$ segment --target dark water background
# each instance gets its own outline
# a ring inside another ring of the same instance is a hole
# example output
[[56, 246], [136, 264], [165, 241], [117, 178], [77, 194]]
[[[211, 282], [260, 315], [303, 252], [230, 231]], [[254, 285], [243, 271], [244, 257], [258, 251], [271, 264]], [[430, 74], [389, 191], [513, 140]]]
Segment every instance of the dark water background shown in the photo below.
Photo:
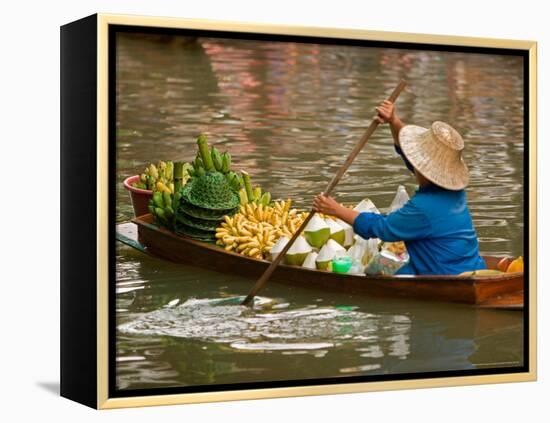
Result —
[[[375, 107], [403, 77], [410, 85], [398, 100], [397, 111], [405, 122], [426, 126], [436, 119], [450, 122], [466, 140], [465, 158], [472, 176], [467, 196], [483, 253], [518, 255], [523, 254], [523, 70], [520, 58], [505, 56], [200, 38], [195, 40], [126, 34], [117, 39], [117, 221], [122, 222], [133, 216], [130, 201], [120, 182], [126, 177], [141, 172], [148, 161], [193, 159], [197, 134], [203, 132], [221, 150], [231, 150], [235, 169], [246, 169], [257, 183], [277, 197], [292, 198], [297, 206], [308, 207], [313, 196], [324, 188], [370, 122]], [[235, 306], [215, 306], [208, 300], [247, 293], [253, 281], [158, 260], [117, 244], [117, 386], [122, 389], [268, 380], [281, 380], [383, 373], [400, 373], [522, 365], [522, 313], [480, 310], [466, 306], [351, 296], [278, 286], [274, 282], [262, 293], [267, 303], [250, 312]], [[389, 128], [380, 127], [337, 188], [337, 199], [353, 204], [368, 196], [381, 209], [388, 207], [400, 183], [413, 195], [416, 183], [393, 150]]]

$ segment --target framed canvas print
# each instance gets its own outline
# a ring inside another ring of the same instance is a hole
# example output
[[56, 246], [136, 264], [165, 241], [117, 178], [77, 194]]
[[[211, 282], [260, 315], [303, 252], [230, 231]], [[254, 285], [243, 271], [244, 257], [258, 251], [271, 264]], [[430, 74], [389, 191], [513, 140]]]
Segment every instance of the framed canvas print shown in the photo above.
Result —
[[108, 408], [490, 383], [536, 380], [536, 42], [353, 30], [282, 26], [97, 14], [61, 27], [61, 395], [91, 407]]

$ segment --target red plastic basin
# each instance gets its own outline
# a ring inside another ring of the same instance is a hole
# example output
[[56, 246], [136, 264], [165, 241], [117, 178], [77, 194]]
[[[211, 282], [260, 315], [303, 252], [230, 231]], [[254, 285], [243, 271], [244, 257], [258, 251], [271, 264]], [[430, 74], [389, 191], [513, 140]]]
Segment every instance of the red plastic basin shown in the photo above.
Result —
[[140, 178], [140, 175], [135, 175], [125, 179], [123, 182], [124, 187], [129, 191], [134, 211], [136, 217], [144, 215], [149, 213], [148, 206], [149, 202], [152, 197], [152, 191], [133, 187], [132, 183], [138, 182]]

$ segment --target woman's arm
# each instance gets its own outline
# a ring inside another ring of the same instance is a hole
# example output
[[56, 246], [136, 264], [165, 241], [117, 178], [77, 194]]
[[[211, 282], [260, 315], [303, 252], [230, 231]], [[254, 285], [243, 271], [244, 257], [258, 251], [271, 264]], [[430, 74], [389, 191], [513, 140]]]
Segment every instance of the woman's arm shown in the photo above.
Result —
[[376, 109], [378, 114], [376, 118], [380, 124], [389, 123], [392, 135], [394, 140], [394, 144], [399, 147], [399, 138], [398, 136], [400, 131], [405, 125], [398, 116], [394, 104], [390, 101], [385, 99]]
[[386, 216], [374, 213], [360, 213], [356, 211], [345, 207], [341, 205], [332, 198], [320, 194], [314, 200], [314, 209], [319, 212], [337, 217], [349, 224], [353, 226], [355, 232], [365, 239], [372, 238], [379, 238], [384, 241], [404, 241], [427, 238], [433, 234], [432, 226], [426, 214], [409, 201], [400, 209]]
[[373, 238], [378, 238], [384, 241], [392, 242], [399, 241], [408, 241], [424, 239], [433, 235], [433, 231], [432, 226], [426, 214], [411, 203], [409, 202], [396, 211], [387, 215], [383, 215], [374, 213], [360, 213], [356, 218], [353, 225], [354, 232], [366, 239]]
[[414, 168], [402, 152], [401, 147], [399, 141], [399, 132], [405, 125], [398, 116], [395, 107], [393, 103], [388, 100], [383, 101], [379, 107], [375, 108], [378, 114], [375, 119], [382, 124], [385, 123], [389, 123], [394, 142], [395, 149], [397, 153], [401, 156], [406, 166], [410, 171], [414, 173]]
[[347, 208], [335, 201], [332, 197], [326, 196], [321, 193], [314, 200], [314, 209], [319, 212], [336, 217], [351, 225], [352, 225], [359, 213], [352, 209]]

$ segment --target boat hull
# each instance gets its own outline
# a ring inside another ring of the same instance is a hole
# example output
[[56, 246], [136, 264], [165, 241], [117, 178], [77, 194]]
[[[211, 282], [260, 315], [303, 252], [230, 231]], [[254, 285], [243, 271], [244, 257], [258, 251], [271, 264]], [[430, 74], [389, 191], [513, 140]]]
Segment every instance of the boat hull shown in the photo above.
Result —
[[[491, 306], [498, 306], [500, 299], [509, 308], [521, 308], [523, 301], [524, 280], [523, 273], [510, 273], [492, 276], [461, 277], [444, 275], [440, 276], [429, 275], [423, 276], [370, 276], [342, 274], [303, 268], [294, 266], [280, 265], [272, 275], [272, 279], [282, 283], [315, 289], [331, 290], [353, 294], [363, 294], [432, 300]], [[158, 227], [153, 223], [151, 214], [132, 219], [138, 228], [138, 241], [145, 246], [147, 253], [176, 262], [189, 264], [216, 271], [240, 275], [255, 280], [266, 270], [271, 262], [246, 257], [236, 253], [226, 251], [219, 247], [176, 235], [168, 230]], [[488, 267], [495, 268], [499, 259], [495, 257], [485, 257]]]

